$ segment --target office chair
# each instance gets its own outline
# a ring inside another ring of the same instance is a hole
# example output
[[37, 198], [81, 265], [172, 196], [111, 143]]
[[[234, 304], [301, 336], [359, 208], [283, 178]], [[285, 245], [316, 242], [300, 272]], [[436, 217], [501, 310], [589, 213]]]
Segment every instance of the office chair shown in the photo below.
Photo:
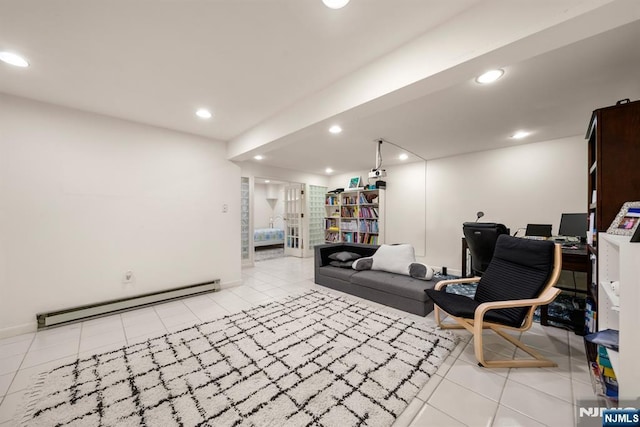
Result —
[[[524, 332], [531, 327], [535, 309], [539, 305], [546, 305], [553, 301], [561, 291], [554, 287], [558, 279], [562, 265], [562, 255], [561, 246], [548, 241], [522, 239], [506, 235], [500, 235], [497, 241], [493, 258], [482, 277], [439, 281], [433, 289], [425, 289], [426, 294], [434, 301], [434, 313], [437, 324], [444, 329], [466, 329], [473, 334], [475, 355], [481, 366], [488, 367], [552, 367], [557, 365], [517, 339], [519, 335], [506, 333], [502, 330]], [[483, 329], [489, 329], [533, 357], [522, 359], [485, 360], [483, 345]], [[479, 282], [474, 298], [446, 292], [446, 286], [457, 283], [471, 283]], [[441, 310], [457, 323], [442, 322], [440, 315]]]
[[463, 233], [471, 254], [471, 270], [473, 275], [481, 276], [488, 266], [494, 252], [495, 245], [499, 235], [509, 233], [508, 229], [503, 224], [489, 223], [465, 222], [463, 225]]

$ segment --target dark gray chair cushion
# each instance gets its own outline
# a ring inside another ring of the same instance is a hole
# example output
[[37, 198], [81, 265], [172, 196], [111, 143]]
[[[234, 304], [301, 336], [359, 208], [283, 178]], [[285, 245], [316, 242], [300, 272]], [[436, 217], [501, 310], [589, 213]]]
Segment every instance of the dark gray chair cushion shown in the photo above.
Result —
[[[456, 317], [473, 318], [476, 307], [483, 303], [488, 302], [536, 298], [541, 292], [548, 280], [554, 265], [554, 246], [553, 242], [517, 238], [506, 235], [500, 235], [497, 240], [494, 256], [478, 284], [477, 290], [473, 299], [466, 297], [447, 293], [444, 289], [439, 291], [427, 290], [426, 294], [441, 308], [446, 312]], [[493, 322], [520, 328], [530, 307], [491, 310], [486, 313], [484, 319]]]
[[[440, 307], [448, 313], [453, 316], [469, 319], [474, 317], [476, 308], [481, 304], [470, 297], [463, 295], [449, 293], [442, 291], [436, 291], [432, 289], [428, 289], [424, 292], [433, 300], [434, 304]], [[485, 313], [484, 320], [496, 323], [509, 325], [517, 327], [521, 324], [513, 324], [512, 319], [502, 313], [503, 310], [491, 310]]]
[[[543, 241], [517, 238], [502, 234], [498, 239], [493, 259], [478, 283], [478, 287], [474, 298], [478, 303], [507, 300], [516, 300], [534, 298], [540, 294], [550, 275], [553, 268], [554, 256], [554, 243], [550, 241]], [[506, 324], [513, 326], [521, 326], [529, 307], [522, 307], [496, 310], [494, 311], [509, 320]]]

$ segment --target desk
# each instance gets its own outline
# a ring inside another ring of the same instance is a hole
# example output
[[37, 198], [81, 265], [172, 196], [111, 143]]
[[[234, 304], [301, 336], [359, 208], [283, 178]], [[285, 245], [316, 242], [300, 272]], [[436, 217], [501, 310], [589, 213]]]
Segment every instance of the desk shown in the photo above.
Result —
[[[591, 280], [589, 276], [589, 258], [586, 246], [580, 246], [579, 249], [573, 249], [563, 248], [562, 253], [562, 269], [568, 271], [583, 272], [587, 272], [587, 284], [589, 284]], [[462, 266], [461, 273], [462, 277], [467, 277], [467, 268], [468, 246], [464, 237], [462, 237]], [[540, 306], [540, 324], [547, 327], [549, 318], [548, 313], [548, 306]], [[555, 286], [564, 291], [583, 293], [586, 294], [586, 290], [580, 290], [559, 286]]]
[[[562, 253], [562, 270], [577, 272], [585, 272], [589, 277], [589, 258], [587, 249], [584, 245], [579, 247], [579, 249], [567, 249], [563, 248]], [[550, 319], [548, 315], [548, 305], [540, 306], [540, 324], [544, 326], [548, 326], [548, 320], [556, 320], [554, 319]], [[575, 292], [585, 294], [587, 294], [587, 290], [583, 290], [556, 285], [556, 287], [564, 291]], [[587, 276], [587, 289], [591, 279]]]

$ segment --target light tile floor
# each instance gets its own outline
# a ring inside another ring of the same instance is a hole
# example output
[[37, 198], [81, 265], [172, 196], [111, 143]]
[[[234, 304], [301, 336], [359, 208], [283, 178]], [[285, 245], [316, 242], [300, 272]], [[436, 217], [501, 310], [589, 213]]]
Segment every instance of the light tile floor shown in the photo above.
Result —
[[[535, 324], [524, 340], [558, 362], [558, 368], [485, 369], [477, 366], [469, 334], [459, 331], [460, 343], [436, 373], [396, 421], [394, 427], [451, 426], [554, 426], [563, 427], [575, 425], [575, 400], [593, 396], [581, 337], [564, 330]], [[0, 340], [0, 427], [14, 426], [13, 416], [33, 375], [83, 356], [106, 351], [212, 319], [276, 299], [313, 289], [334, 292], [313, 283], [313, 260], [288, 257], [258, 262], [255, 267], [243, 269], [241, 285], [214, 293], [162, 304], [124, 313]], [[487, 343], [492, 353], [510, 356], [514, 355], [514, 347], [488, 335]], [[422, 318], [374, 303], [367, 302], [390, 312], [433, 323], [433, 315]]]

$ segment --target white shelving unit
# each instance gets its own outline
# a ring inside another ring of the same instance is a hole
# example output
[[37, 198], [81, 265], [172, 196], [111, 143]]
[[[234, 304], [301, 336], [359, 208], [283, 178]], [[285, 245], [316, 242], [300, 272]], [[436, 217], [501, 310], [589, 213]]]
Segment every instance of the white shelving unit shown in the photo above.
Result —
[[[629, 243], [630, 237], [611, 235], [604, 233], [599, 233], [598, 240], [598, 275], [599, 279], [598, 306], [598, 330], [614, 329], [619, 331], [619, 352], [608, 350], [610, 360], [618, 382], [620, 400], [634, 400], [640, 397], [640, 340], [638, 336], [640, 329], [640, 243]], [[615, 281], [619, 282], [619, 292], [616, 294], [610, 285]]]
[[347, 242], [371, 244], [384, 244], [384, 190], [376, 189], [359, 189], [347, 191], [337, 194], [327, 193], [325, 197], [325, 243]]

